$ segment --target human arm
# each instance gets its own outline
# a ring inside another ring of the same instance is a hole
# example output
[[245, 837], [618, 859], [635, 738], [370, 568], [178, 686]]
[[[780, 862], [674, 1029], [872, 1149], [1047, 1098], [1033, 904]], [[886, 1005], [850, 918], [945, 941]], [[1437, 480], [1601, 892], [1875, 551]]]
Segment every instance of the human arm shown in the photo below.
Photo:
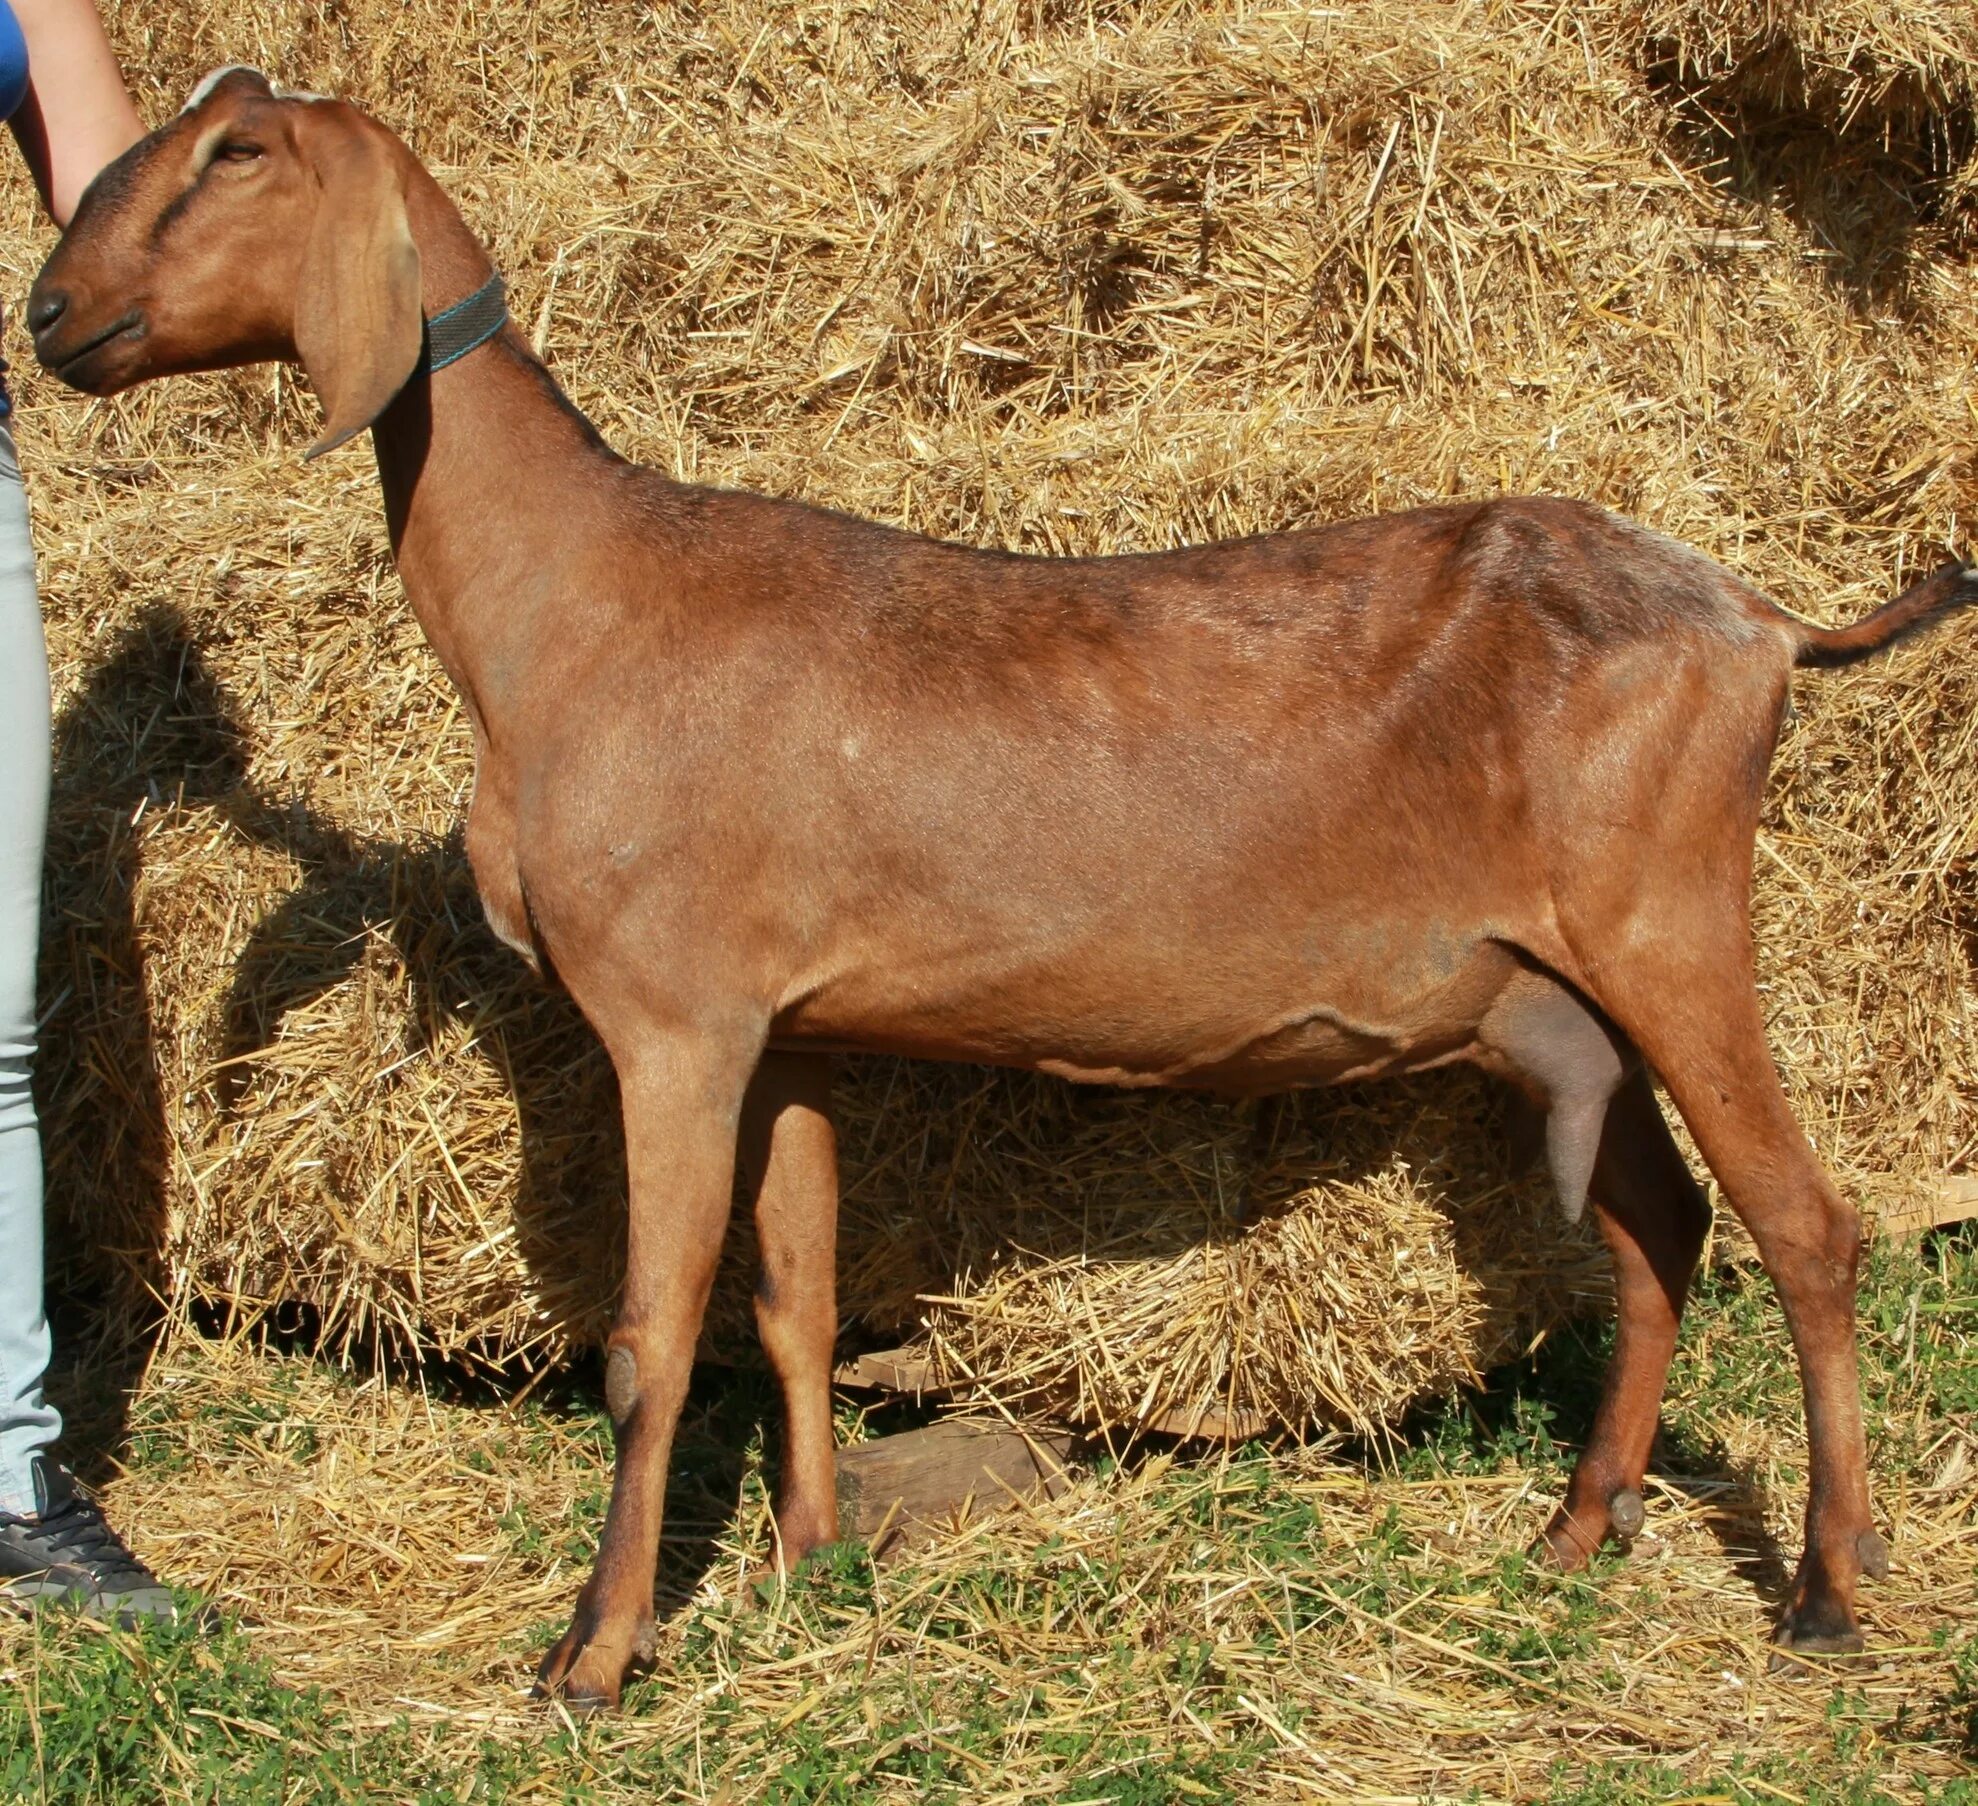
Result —
[[66, 227], [84, 190], [100, 169], [142, 136], [142, 127], [92, 0], [10, 0], [30, 53], [28, 92], [9, 122], [46, 208], [59, 226]]

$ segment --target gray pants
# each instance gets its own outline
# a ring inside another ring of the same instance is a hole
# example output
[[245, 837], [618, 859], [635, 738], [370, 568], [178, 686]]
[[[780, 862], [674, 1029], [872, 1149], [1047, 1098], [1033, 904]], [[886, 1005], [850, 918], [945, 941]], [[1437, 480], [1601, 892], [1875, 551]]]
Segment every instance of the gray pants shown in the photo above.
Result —
[[33, 1510], [30, 1462], [60, 1434], [61, 1417], [41, 1394], [51, 1348], [43, 1304], [43, 1202], [41, 1146], [29, 1079], [36, 1032], [35, 987], [42, 866], [50, 777], [50, 685], [25, 496], [11, 434], [0, 418], [0, 1513]]

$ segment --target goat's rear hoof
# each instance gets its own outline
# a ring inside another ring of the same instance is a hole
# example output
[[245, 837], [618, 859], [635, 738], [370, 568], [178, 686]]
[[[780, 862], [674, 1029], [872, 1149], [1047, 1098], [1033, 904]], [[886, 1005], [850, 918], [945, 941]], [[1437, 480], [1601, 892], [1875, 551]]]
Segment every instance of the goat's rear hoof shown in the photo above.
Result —
[[1861, 1654], [1866, 1640], [1850, 1609], [1834, 1598], [1803, 1597], [1790, 1609], [1775, 1631], [1770, 1666], [1771, 1672], [1813, 1672], [1813, 1664], [1802, 1661], [1802, 1657], [1845, 1658]]
[[539, 1682], [533, 1690], [533, 1696], [538, 1699], [557, 1702], [572, 1718], [586, 1718], [616, 1711], [619, 1705], [618, 1694], [570, 1686], [555, 1690], [547, 1689]]
[[591, 1674], [579, 1672], [580, 1655], [576, 1660], [557, 1663], [562, 1672], [552, 1676], [551, 1665], [562, 1654], [560, 1645], [545, 1662], [532, 1689], [532, 1696], [539, 1700], [557, 1702], [575, 1718], [616, 1710], [620, 1703], [621, 1689], [619, 1681], [604, 1677], [600, 1664], [593, 1663]]
[[1776, 1638], [1768, 1662], [1768, 1671], [1774, 1674], [1808, 1676], [1819, 1672], [1816, 1663], [1805, 1658], [1825, 1658], [1826, 1662], [1844, 1662], [1863, 1653], [1865, 1646], [1864, 1636], [1858, 1629], [1841, 1633], [1789, 1634], [1783, 1626]]
[[620, 1704], [623, 1680], [630, 1668], [649, 1666], [657, 1651], [656, 1629], [649, 1619], [637, 1627], [627, 1653], [619, 1655], [598, 1637], [598, 1630], [581, 1611], [569, 1630], [543, 1658], [532, 1694], [538, 1699], [558, 1699], [573, 1716], [615, 1710]]

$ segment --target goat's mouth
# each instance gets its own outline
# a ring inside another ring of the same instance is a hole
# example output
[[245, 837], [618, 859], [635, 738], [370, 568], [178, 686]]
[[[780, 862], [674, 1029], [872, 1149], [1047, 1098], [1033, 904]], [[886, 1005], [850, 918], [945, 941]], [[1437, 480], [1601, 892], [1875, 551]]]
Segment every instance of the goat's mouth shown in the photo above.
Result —
[[96, 389], [110, 373], [100, 368], [87, 368], [90, 361], [121, 341], [134, 341], [144, 336], [147, 323], [140, 309], [132, 309], [79, 345], [63, 346], [56, 343], [61, 322], [45, 334], [36, 335], [35, 348], [38, 361], [63, 381], [85, 391]]

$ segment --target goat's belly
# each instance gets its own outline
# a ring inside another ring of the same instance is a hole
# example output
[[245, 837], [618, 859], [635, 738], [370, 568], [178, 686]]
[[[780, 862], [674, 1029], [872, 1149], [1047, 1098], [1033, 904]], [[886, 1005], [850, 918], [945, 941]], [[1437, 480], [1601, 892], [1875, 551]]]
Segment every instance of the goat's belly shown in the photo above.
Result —
[[1228, 968], [1117, 973], [1084, 966], [992, 971], [848, 975], [805, 991], [773, 1024], [773, 1045], [845, 1052], [864, 1051], [1039, 1070], [1080, 1082], [1257, 1093], [1397, 1074], [1462, 1058], [1473, 1050], [1474, 1029], [1515, 964], [1502, 948], [1486, 941], [1453, 965], [1430, 969], [1402, 959], [1374, 987], [1344, 982], [1315, 997], [1310, 971], [1261, 969], [1234, 979]]

